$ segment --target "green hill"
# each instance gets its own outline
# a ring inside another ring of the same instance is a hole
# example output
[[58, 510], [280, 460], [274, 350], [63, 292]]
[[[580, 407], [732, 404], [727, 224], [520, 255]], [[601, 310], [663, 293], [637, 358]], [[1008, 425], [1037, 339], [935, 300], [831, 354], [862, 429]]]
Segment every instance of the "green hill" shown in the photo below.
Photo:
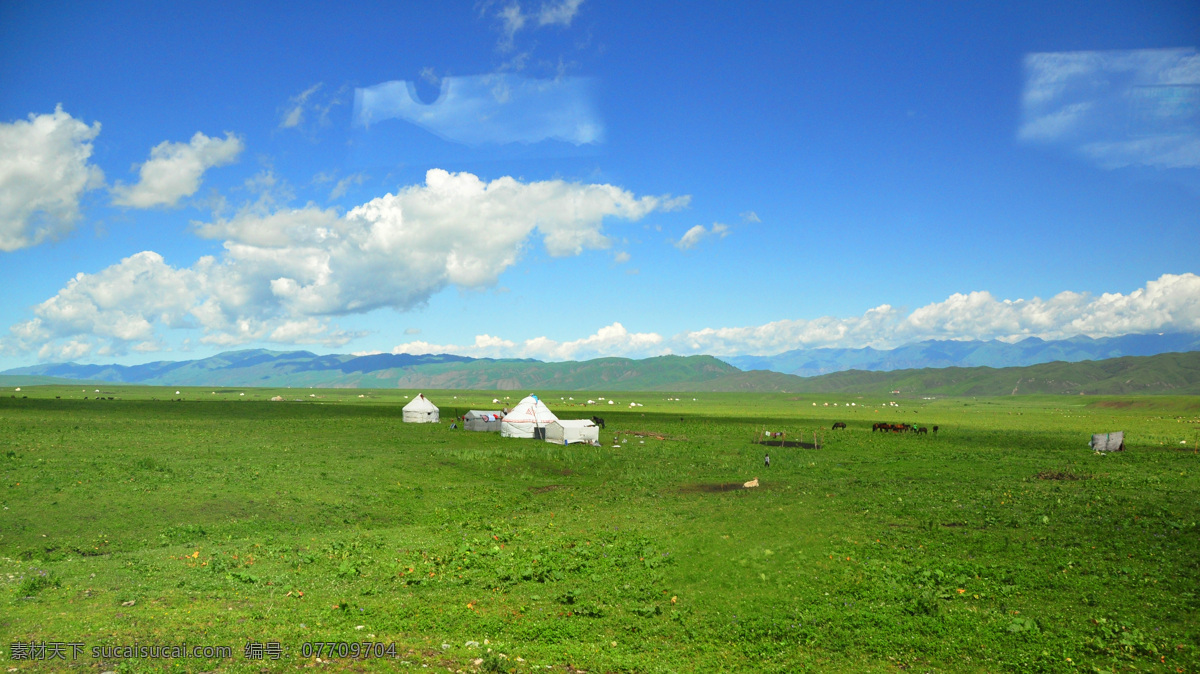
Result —
[[1069, 363], [1055, 362], [1024, 367], [998, 368], [985, 367], [963, 368], [956, 367], [883, 372], [849, 371], [803, 379], [795, 392], [830, 393], [887, 394], [897, 389], [905, 397], [934, 395], [949, 396], [989, 396], [1035, 394], [1079, 395], [1175, 394], [1200, 395], [1200, 351]]

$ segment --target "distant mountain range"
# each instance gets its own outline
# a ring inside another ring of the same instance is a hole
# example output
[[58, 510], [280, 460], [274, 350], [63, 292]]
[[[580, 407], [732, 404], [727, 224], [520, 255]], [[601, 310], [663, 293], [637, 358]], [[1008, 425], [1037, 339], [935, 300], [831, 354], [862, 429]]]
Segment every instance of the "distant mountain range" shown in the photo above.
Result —
[[1200, 334], [1175, 334], [1128, 335], [1117, 337], [1095, 339], [1081, 336], [1063, 340], [1048, 341], [1033, 337], [1014, 343], [996, 341], [950, 341], [928, 340], [888, 350], [868, 348], [850, 349], [822, 348], [793, 350], [771, 356], [735, 356], [721, 359], [743, 370], [768, 370], [805, 377], [809, 377], [848, 370], [885, 371], [908, 369], [985, 366], [994, 368], [1026, 366], [1057, 361], [1074, 362], [1115, 358], [1126, 356], [1146, 356], [1175, 352], [1200, 351]]
[[[478, 359], [449, 355], [318, 355], [305, 351], [243, 350], [197, 360], [173, 362], [166, 361], [133, 366], [62, 363], [19, 368], [0, 373], [0, 386], [19, 386], [61, 383], [102, 382], [178, 386], [227, 386], [508, 390], [635, 391], [753, 391], [757, 392], [890, 394], [897, 389], [902, 397], [962, 395], [987, 396], [1033, 394], [1200, 394], [1200, 351], [1072, 362], [1060, 361], [1021, 367], [942, 367], [877, 371], [853, 370], [808, 377], [763, 370], [744, 371], [710, 356], [664, 356], [639, 360], [608, 358], [579, 362], [547, 362], [513, 359]], [[929, 342], [923, 348], [929, 353], [947, 342]]]
[[478, 359], [449, 355], [318, 355], [305, 351], [283, 352], [264, 350], [248, 350], [222, 353], [206, 359], [174, 362], [164, 361], [134, 366], [65, 363], [47, 364], [4, 371], [0, 376], [15, 383], [23, 376], [171, 386], [226, 386], [514, 390], [537, 389], [560, 390], [669, 390], [684, 384], [707, 382], [723, 391], [721, 379], [744, 374], [735, 367], [709, 356], [665, 356], [640, 360], [605, 358], [581, 362], [546, 362], [519, 359]]

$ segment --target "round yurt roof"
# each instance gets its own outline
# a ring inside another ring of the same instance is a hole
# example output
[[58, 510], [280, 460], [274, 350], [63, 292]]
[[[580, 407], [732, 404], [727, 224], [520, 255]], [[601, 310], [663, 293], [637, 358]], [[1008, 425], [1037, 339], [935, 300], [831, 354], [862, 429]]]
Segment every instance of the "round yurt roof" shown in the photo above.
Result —
[[402, 408], [404, 411], [429, 412], [438, 411], [438, 409], [427, 397], [420, 393]]
[[503, 421], [509, 423], [532, 423], [543, 426], [557, 420], [556, 416], [550, 410], [536, 395], [531, 395], [517, 403], [508, 414], [504, 416]]

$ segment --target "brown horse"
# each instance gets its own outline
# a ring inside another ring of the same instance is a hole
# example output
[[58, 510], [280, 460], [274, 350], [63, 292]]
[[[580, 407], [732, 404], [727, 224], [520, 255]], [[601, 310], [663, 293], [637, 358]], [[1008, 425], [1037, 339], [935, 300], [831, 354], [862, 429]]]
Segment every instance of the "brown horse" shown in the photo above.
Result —
[[842, 422], [837, 422], [832, 425], [832, 430], [842, 429], [846, 429], [846, 424]]

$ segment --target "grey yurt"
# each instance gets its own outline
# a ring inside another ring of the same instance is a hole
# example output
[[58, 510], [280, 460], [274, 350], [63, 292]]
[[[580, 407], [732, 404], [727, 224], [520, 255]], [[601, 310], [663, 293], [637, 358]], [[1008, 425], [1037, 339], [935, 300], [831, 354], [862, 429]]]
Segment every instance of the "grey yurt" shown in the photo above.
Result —
[[463, 417], [464, 423], [464, 429], [472, 431], [499, 432], [504, 414], [499, 411], [489, 411], [471, 410]]

